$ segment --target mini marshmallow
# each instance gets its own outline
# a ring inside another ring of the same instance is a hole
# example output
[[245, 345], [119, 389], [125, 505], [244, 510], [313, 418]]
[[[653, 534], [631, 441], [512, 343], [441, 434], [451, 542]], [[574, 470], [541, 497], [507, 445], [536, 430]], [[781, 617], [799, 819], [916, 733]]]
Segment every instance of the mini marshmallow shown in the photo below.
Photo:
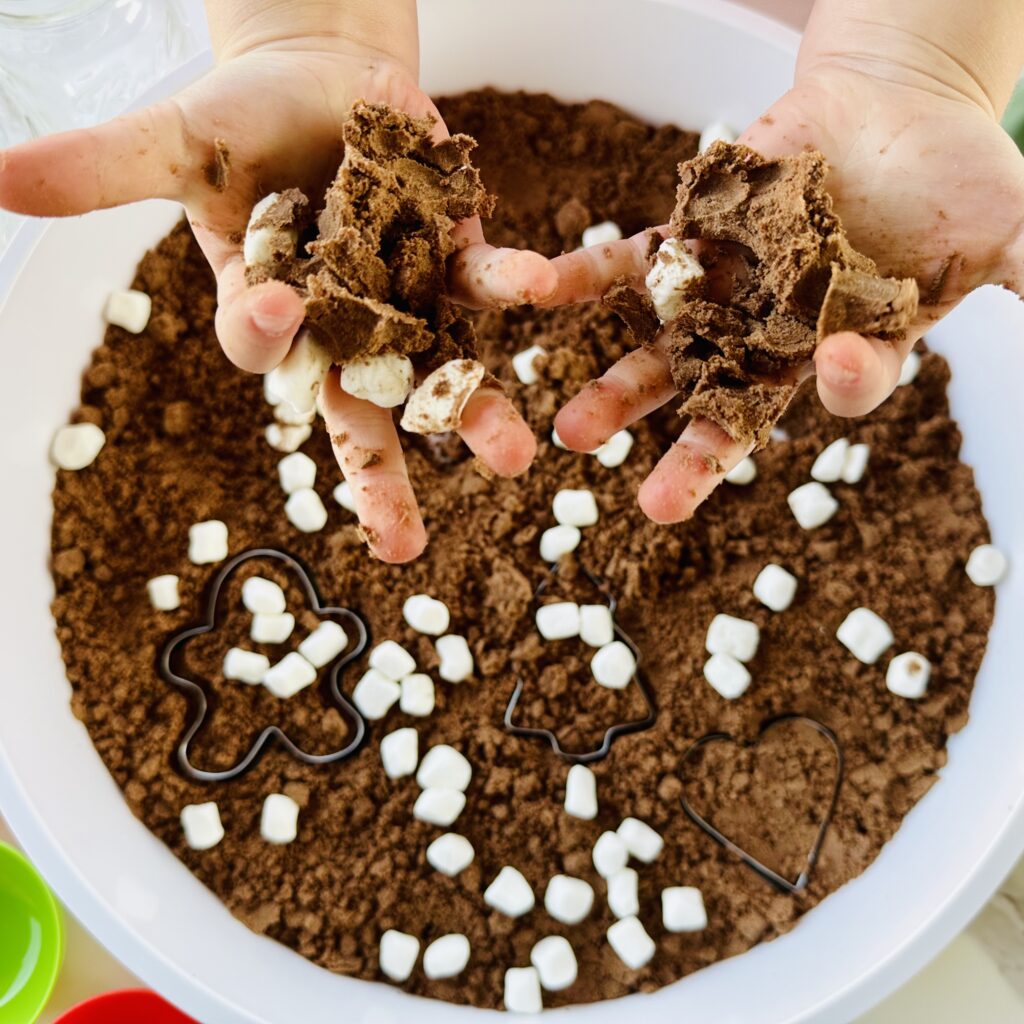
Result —
[[760, 602], [774, 611], [780, 612], [789, 608], [794, 598], [798, 583], [797, 578], [782, 567], [774, 563], [769, 563], [760, 572], [755, 580], [752, 588], [754, 595]]
[[188, 559], [195, 564], [208, 564], [223, 560], [228, 555], [228, 529], [225, 523], [219, 520], [209, 520], [193, 524], [189, 529], [189, 540]]
[[317, 470], [316, 462], [303, 452], [295, 452], [280, 460], [278, 464], [278, 473], [281, 486], [286, 494], [290, 495], [302, 489], [312, 488], [315, 482]]
[[260, 643], [280, 644], [287, 640], [293, 632], [295, 623], [294, 615], [288, 611], [280, 614], [257, 614], [253, 616], [250, 631], [250, 636], [253, 641]]
[[705, 276], [704, 268], [679, 239], [667, 238], [661, 244], [644, 281], [658, 317], [663, 324], [672, 321], [678, 316], [687, 300], [695, 295], [695, 284]]
[[549, 882], [545, 892], [544, 905], [549, 915], [559, 922], [570, 925], [578, 924], [590, 913], [594, 900], [594, 892], [589, 883], [582, 879], [565, 875], [555, 875]]
[[596, 786], [596, 776], [586, 765], [576, 764], [568, 769], [564, 807], [567, 814], [582, 820], [592, 820], [597, 817], [598, 809]]
[[412, 655], [394, 640], [385, 640], [374, 647], [369, 656], [368, 663], [370, 667], [376, 669], [388, 678], [396, 682], [416, 671], [416, 662]]
[[426, 377], [409, 397], [401, 421], [401, 427], [408, 432], [421, 434], [444, 433], [459, 429], [465, 405], [483, 381], [487, 371], [481, 362], [467, 359], [456, 359], [445, 363]]
[[133, 334], [140, 334], [147, 326], [151, 317], [152, 301], [150, 295], [137, 290], [115, 290], [110, 293], [105, 308], [104, 315], [107, 322], [120, 327]]
[[408, 727], [395, 730], [380, 740], [380, 751], [382, 763], [385, 773], [391, 779], [398, 779], [412, 774], [416, 769], [418, 761], [418, 733], [415, 728]]
[[703, 674], [708, 683], [723, 697], [730, 700], [740, 697], [750, 685], [751, 676], [744, 664], [728, 654], [714, 654], [704, 663]]
[[379, 963], [381, 971], [392, 980], [400, 983], [406, 981], [410, 977], [419, 954], [420, 942], [414, 936], [391, 929], [386, 931], [381, 937], [379, 955]]
[[450, 623], [450, 612], [444, 603], [425, 594], [414, 594], [403, 603], [403, 617], [410, 627], [419, 632], [427, 635], [440, 636], [446, 632]]
[[464, 934], [453, 933], [439, 937], [427, 946], [423, 955], [423, 969], [427, 978], [433, 980], [455, 977], [465, 968], [469, 960], [471, 951], [469, 940]]
[[620, 824], [617, 830], [617, 834], [622, 840], [629, 854], [643, 863], [650, 864], [660, 855], [664, 845], [664, 841], [660, 834], [645, 822], [634, 817], [626, 817]]
[[426, 789], [421, 792], [414, 805], [413, 814], [418, 820], [441, 827], [448, 827], [455, 821], [465, 807], [466, 798], [463, 792], [453, 789]]
[[886, 686], [895, 695], [910, 699], [918, 699], [924, 696], [930, 678], [931, 666], [928, 660], [918, 652], [908, 651], [895, 656], [889, 663], [886, 673]]
[[594, 525], [598, 520], [599, 513], [596, 501], [592, 492], [585, 489], [561, 489], [556, 494], [552, 503], [552, 511], [557, 522], [562, 525], [585, 527]]
[[298, 241], [298, 233], [296, 228], [276, 225], [256, 227], [259, 221], [281, 197], [280, 193], [274, 192], [264, 197], [255, 204], [251, 211], [243, 241], [243, 259], [246, 267], [271, 266], [282, 259], [294, 256]]
[[629, 852], [622, 838], [616, 832], [606, 831], [598, 839], [593, 848], [592, 856], [595, 868], [601, 876], [607, 879], [627, 866], [629, 856]]
[[839, 507], [839, 503], [821, 482], [814, 481], [799, 486], [788, 495], [787, 502], [796, 520], [803, 529], [809, 530], [821, 526], [834, 516]]
[[281, 363], [264, 376], [264, 389], [266, 394], [276, 399], [275, 406], [286, 405], [296, 414], [307, 414], [316, 411], [316, 402], [322, 383], [330, 368], [332, 360], [325, 349], [304, 330], [299, 334]]
[[283, 845], [293, 842], [297, 835], [300, 808], [297, 802], [285, 794], [270, 794], [264, 801], [261, 817], [260, 831], [263, 839], [270, 844]]
[[402, 712], [409, 715], [421, 717], [427, 716], [433, 711], [435, 704], [435, 696], [434, 683], [430, 676], [422, 673], [413, 673], [400, 681], [400, 698], [399, 705]]
[[859, 607], [849, 613], [836, 631], [836, 638], [862, 663], [870, 665], [875, 663], [881, 655], [894, 641], [894, 635], [886, 622], [870, 609]]
[[400, 685], [376, 669], [370, 668], [363, 674], [352, 693], [352, 701], [367, 719], [378, 720], [384, 717], [400, 696]]
[[757, 470], [756, 463], [751, 457], [747, 456], [742, 459], [730, 470], [724, 476], [724, 480], [731, 484], [739, 486], [746, 486], [753, 482], [757, 475]]
[[316, 409], [297, 411], [287, 402], [280, 402], [274, 406], [274, 415], [275, 421], [284, 426], [298, 426], [311, 425], [316, 417]]
[[581, 541], [581, 533], [578, 527], [565, 525], [559, 525], [546, 529], [540, 536], [540, 557], [546, 562], [556, 562], [563, 556], [575, 550]]
[[50, 454], [51, 461], [59, 468], [72, 471], [78, 471], [88, 466], [95, 460], [105, 443], [105, 435], [101, 428], [93, 423], [85, 422], [63, 426], [57, 430], [51, 443]]
[[576, 980], [578, 972], [577, 960], [571, 944], [563, 936], [553, 935], [544, 938], [535, 944], [530, 953], [531, 964], [536, 968], [541, 985], [548, 991], [561, 991], [571, 986]]
[[715, 121], [708, 125], [701, 133], [699, 140], [699, 152], [703, 152], [715, 142], [720, 141], [731, 143], [735, 142], [737, 138], [737, 133], [732, 127], [721, 121]]
[[535, 614], [535, 621], [538, 631], [545, 640], [558, 640], [571, 638], [579, 635], [580, 627], [580, 608], [575, 602], [556, 602], [538, 607]]
[[232, 647], [225, 656], [222, 666], [222, 671], [225, 679], [239, 681], [251, 685], [261, 684], [265, 675], [270, 668], [270, 662], [266, 655], [236, 647]]
[[540, 346], [534, 345], [513, 355], [511, 362], [513, 370], [520, 382], [526, 385], [531, 385], [537, 383], [539, 376], [534, 364], [538, 357], [544, 354], [544, 349]]
[[301, 532], [310, 533], [320, 531], [327, 523], [327, 512], [317, 492], [310, 488], [303, 488], [292, 493], [285, 504], [285, 513], [289, 521]]
[[967, 560], [965, 567], [966, 574], [974, 585], [985, 587], [993, 586], [1000, 582], [1005, 575], [1008, 567], [1008, 562], [1006, 557], [1001, 551], [991, 544], [982, 544], [972, 550]]
[[422, 789], [438, 788], [465, 791], [472, 777], [472, 767], [466, 758], [457, 750], [446, 744], [440, 744], [431, 748], [424, 757], [416, 776], [417, 783]]
[[607, 898], [609, 907], [617, 919], [636, 916], [639, 912], [638, 875], [635, 869], [627, 867], [612, 875], [607, 880], [608, 891]]
[[540, 1013], [543, 1008], [539, 975], [537, 969], [533, 966], [525, 968], [510, 968], [506, 970], [504, 986], [504, 1002], [505, 1010], [511, 1013], [534, 1014]]
[[581, 242], [581, 248], [588, 248], [592, 246], [608, 244], [622, 239], [623, 235], [620, 227], [612, 221], [604, 221], [587, 227], [582, 233]]
[[298, 652], [316, 668], [321, 668], [336, 658], [348, 646], [348, 638], [344, 629], [334, 620], [324, 620], [298, 645]]
[[614, 625], [611, 610], [607, 605], [600, 604], [581, 605], [579, 609], [580, 624], [579, 633], [581, 639], [591, 647], [603, 647], [611, 643], [614, 639]]
[[596, 682], [605, 687], [615, 689], [624, 689], [632, 679], [636, 671], [636, 659], [631, 649], [620, 640], [613, 640], [597, 650], [590, 662], [591, 672]]
[[621, 919], [607, 929], [608, 943], [626, 966], [635, 970], [645, 966], [652, 958], [656, 950], [655, 943], [650, 937], [637, 917], [633, 916]]
[[512, 918], [517, 918], [533, 909], [535, 902], [534, 893], [527, 880], [515, 867], [505, 865], [483, 894], [484, 902], [489, 906]]
[[825, 447], [817, 457], [811, 467], [810, 474], [813, 479], [823, 483], [834, 483], [841, 479], [845, 462], [851, 443], [845, 438], [839, 438]]
[[921, 363], [921, 355], [915, 351], [911, 351], [903, 362], [897, 384], [897, 386], [903, 386], [908, 385], [913, 382], [919, 371]]
[[148, 596], [153, 608], [159, 611], [171, 611], [176, 609], [180, 606], [179, 583], [179, 576], [172, 574], [165, 574], [148, 580], [146, 586]]
[[275, 422], [267, 426], [265, 432], [265, 439], [270, 447], [280, 452], [287, 453], [295, 452], [312, 435], [312, 428], [309, 424], [299, 425], [283, 425]]
[[333, 489], [332, 494], [335, 501], [343, 508], [350, 512], [355, 513], [357, 512], [349, 481], [343, 480]]
[[185, 806], [181, 812], [180, 819], [186, 842], [191, 849], [199, 851], [209, 850], [221, 842], [225, 834], [219, 813], [218, 805], [214, 802]]
[[562, 440], [558, 433], [556, 428], [553, 427], [551, 433], [551, 440], [554, 446], [562, 450], [567, 451], [569, 450], [567, 445]]
[[725, 614], [719, 613], [714, 616], [708, 628], [705, 645], [709, 654], [727, 654], [743, 662], [749, 661], [755, 656], [759, 643], [760, 632], [758, 627], [754, 622]]
[[317, 671], [301, 654], [293, 651], [287, 654], [278, 662], [266, 671], [262, 681], [267, 690], [280, 699], [288, 699], [315, 682], [318, 676]]
[[862, 479], [868, 464], [870, 452], [870, 446], [862, 443], [851, 445], [846, 454], [842, 471], [842, 482], [849, 484], [856, 484]]
[[275, 582], [259, 576], [253, 576], [245, 580], [241, 589], [242, 602], [245, 608], [252, 613], [280, 614], [286, 610], [286, 599], [283, 589]]
[[594, 453], [600, 464], [607, 468], [616, 468], [622, 465], [628, 456], [634, 444], [634, 439], [630, 431], [624, 429], [617, 432]]
[[673, 933], [691, 932], [703, 930], [707, 925], [708, 921], [701, 890], [690, 886], [665, 887], [661, 894], [663, 924], [666, 930]]
[[426, 861], [436, 870], [449, 877], [455, 877], [464, 870], [473, 862], [475, 855], [472, 844], [464, 837], [455, 833], [447, 833], [435, 839], [426, 849]]
[[403, 403], [412, 390], [414, 375], [412, 363], [407, 356], [396, 353], [381, 353], [376, 355], [360, 356], [343, 365], [341, 369], [340, 382], [343, 390], [354, 397], [366, 400], [382, 408], [393, 408]]
[[439, 658], [438, 673], [443, 680], [453, 683], [459, 683], [464, 681], [472, 675], [474, 668], [474, 660], [465, 637], [454, 634], [448, 634], [437, 639], [434, 646]]

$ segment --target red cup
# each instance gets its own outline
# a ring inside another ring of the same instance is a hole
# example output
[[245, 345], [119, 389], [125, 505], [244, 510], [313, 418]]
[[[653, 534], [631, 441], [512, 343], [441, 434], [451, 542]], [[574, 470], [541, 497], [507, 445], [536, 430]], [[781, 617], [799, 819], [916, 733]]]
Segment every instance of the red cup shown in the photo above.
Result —
[[181, 1013], [156, 994], [147, 990], [125, 990], [107, 993], [88, 1000], [69, 1010], [56, 1020], [55, 1024], [197, 1024], [199, 1023]]

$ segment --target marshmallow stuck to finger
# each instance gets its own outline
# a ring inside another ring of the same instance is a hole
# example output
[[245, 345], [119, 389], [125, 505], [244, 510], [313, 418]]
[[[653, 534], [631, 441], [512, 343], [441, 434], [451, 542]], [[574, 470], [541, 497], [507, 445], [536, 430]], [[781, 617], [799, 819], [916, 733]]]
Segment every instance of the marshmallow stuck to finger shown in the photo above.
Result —
[[428, 375], [409, 397], [404, 410], [400, 426], [406, 431], [419, 434], [443, 433], [457, 430], [461, 424], [463, 410], [472, 395], [481, 384], [487, 372], [482, 363], [468, 359], [456, 359], [445, 363]]
[[286, 227], [276, 223], [273, 214], [273, 208], [282, 198], [280, 193], [273, 192], [258, 201], [252, 209], [243, 241], [243, 257], [246, 267], [271, 266], [278, 262], [294, 256], [298, 240], [298, 231], [293, 227]]
[[653, 264], [645, 279], [655, 311], [662, 323], [667, 323], [676, 318], [687, 301], [695, 296], [698, 284], [705, 276], [704, 268], [679, 239], [669, 238], [662, 242], [654, 258]]
[[340, 382], [343, 390], [354, 397], [368, 401], [382, 408], [393, 408], [405, 401], [412, 388], [414, 370], [411, 362], [406, 356], [394, 353], [382, 353], [377, 355], [358, 357], [343, 365], [341, 369]]
[[306, 332], [301, 332], [280, 364], [264, 376], [264, 393], [275, 399], [275, 405], [287, 405], [295, 415], [315, 413], [317, 396], [322, 383], [330, 368], [331, 360], [326, 351]]

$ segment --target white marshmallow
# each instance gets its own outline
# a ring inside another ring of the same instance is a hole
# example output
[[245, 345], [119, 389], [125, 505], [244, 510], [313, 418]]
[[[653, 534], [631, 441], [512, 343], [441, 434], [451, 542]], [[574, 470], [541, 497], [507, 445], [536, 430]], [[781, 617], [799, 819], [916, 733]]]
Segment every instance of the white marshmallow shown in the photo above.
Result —
[[664, 841], [660, 834], [645, 822], [634, 817], [627, 817], [619, 825], [617, 833], [625, 845], [630, 855], [646, 864], [652, 863], [660, 854], [664, 845]]
[[423, 717], [429, 715], [433, 711], [435, 704], [435, 697], [434, 684], [430, 676], [422, 673], [414, 673], [401, 680], [400, 700], [399, 704], [401, 712], [414, 716]]
[[290, 637], [294, 629], [295, 622], [294, 615], [288, 611], [280, 614], [257, 614], [253, 616], [250, 631], [250, 636], [255, 642], [277, 644], [282, 643]]
[[537, 383], [539, 376], [534, 364], [538, 357], [544, 354], [544, 349], [540, 346], [534, 345], [513, 355], [511, 362], [513, 369], [520, 382], [526, 385], [531, 385]]
[[110, 293], [105, 308], [104, 316], [108, 323], [121, 327], [130, 333], [138, 334], [145, 330], [151, 317], [152, 301], [150, 295], [137, 290], [115, 290]]
[[453, 933], [439, 937], [427, 946], [423, 955], [423, 969], [427, 978], [433, 980], [454, 977], [461, 973], [469, 961], [471, 950], [468, 938], [464, 934]]
[[630, 431], [623, 429], [616, 433], [595, 452], [595, 456], [600, 464], [607, 468], [615, 468], [622, 465], [628, 456], [634, 444], [634, 439]]
[[547, 885], [543, 905], [550, 916], [562, 923], [572, 925], [579, 923], [590, 913], [594, 900], [594, 892], [589, 883], [582, 879], [565, 875], [555, 875]]
[[739, 698], [750, 686], [751, 676], [744, 664], [728, 654], [714, 654], [704, 663], [703, 672], [706, 681], [723, 697], [728, 700]]
[[286, 599], [283, 589], [275, 582], [262, 577], [254, 576], [244, 580], [241, 590], [242, 603], [247, 610], [253, 613], [280, 614], [286, 610]]
[[401, 691], [398, 683], [390, 679], [374, 668], [369, 668], [360, 679], [353, 690], [352, 701], [368, 720], [378, 720], [383, 718], [398, 699]]
[[580, 620], [579, 636], [589, 646], [602, 648], [614, 640], [614, 625], [611, 610], [607, 605], [599, 604], [592, 605], [581, 605], [579, 610]]
[[91, 423], [85, 422], [63, 426], [57, 430], [51, 443], [50, 454], [51, 461], [59, 468], [72, 471], [78, 471], [88, 466], [95, 460], [105, 443], [105, 434], [99, 426]]
[[645, 966], [652, 958], [656, 950], [655, 943], [650, 937], [637, 917], [633, 916], [621, 919], [607, 929], [607, 938], [612, 948], [626, 966], [635, 970]]
[[538, 631], [545, 640], [558, 640], [571, 638], [579, 635], [580, 625], [580, 608], [575, 602], [556, 602], [538, 607], [535, 614], [535, 621]]
[[208, 850], [219, 844], [224, 837], [225, 833], [219, 813], [218, 805], [213, 801], [201, 804], [185, 806], [181, 812], [180, 819], [187, 845], [193, 850], [202, 851]]
[[276, 422], [284, 426], [307, 426], [312, 424], [316, 417], [316, 409], [305, 411], [297, 411], [287, 402], [280, 402], [274, 406], [274, 417]]
[[707, 926], [708, 921], [701, 890], [690, 886], [665, 887], [661, 894], [663, 924], [666, 930], [673, 933], [691, 932], [702, 930]]
[[591, 672], [596, 682], [603, 686], [614, 689], [624, 689], [632, 679], [636, 671], [636, 659], [631, 649], [623, 641], [613, 640], [597, 650], [590, 662]]
[[484, 902], [489, 906], [512, 918], [517, 918], [533, 909], [535, 902], [534, 893], [527, 880], [515, 867], [505, 865], [483, 894]]
[[608, 891], [607, 896], [609, 907], [616, 918], [636, 916], [639, 912], [638, 874], [635, 869], [627, 867], [612, 875], [607, 880]]
[[629, 855], [628, 849], [621, 837], [616, 832], [606, 831], [598, 839], [593, 848], [592, 856], [595, 868], [601, 876], [607, 879], [627, 866]]
[[894, 635], [886, 622], [870, 609], [859, 607], [849, 613], [836, 631], [836, 638], [862, 663], [870, 665], [875, 663], [881, 655], [894, 641]]
[[396, 682], [416, 671], [416, 662], [412, 655], [404, 648], [393, 640], [385, 640], [374, 647], [369, 656], [368, 663], [370, 667], [376, 669], [388, 678]]
[[382, 763], [385, 773], [391, 779], [398, 779], [412, 774], [416, 769], [418, 761], [418, 733], [415, 728], [408, 727], [395, 730], [380, 740], [380, 751]]
[[269, 446], [278, 451], [286, 453], [295, 452], [311, 436], [312, 428], [309, 424], [297, 425], [283, 425], [275, 422], [267, 426], [265, 432], [265, 438]]
[[306, 533], [316, 532], [323, 529], [326, 524], [328, 516], [322, 501], [316, 491], [311, 488], [305, 488], [294, 491], [289, 497], [285, 504], [285, 513], [289, 521], [300, 531]]
[[276, 399], [275, 406], [287, 405], [294, 414], [307, 414], [316, 410], [316, 400], [323, 381], [331, 367], [331, 358], [323, 347], [304, 330], [297, 337], [282, 362], [264, 377], [264, 393]]
[[179, 576], [172, 574], [166, 574], [149, 579], [146, 585], [148, 597], [154, 609], [160, 611], [171, 611], [176, 609], [180, 606], [179, 583]]
[[224, 657], [222, 668], [225, 679], [239, 681], [251, 685], [261, 684], [265, 675], [270, 668], [270, 661], [265, 655], [255, 652], [232, 646]]
[[755, 656], [759, 643], [760, 632], [755, 622], [720, 613], [714, 616], [708, 628], [705, 645], [707, 651], [711, 654], [727, 654], [743, 662], [749, 661]]
[[774, 563], [769, 563], [760, 572], [754, 582], [752, 590], [758, 600], [773, 611], [780, 612], [789, 608], [794, 598], [798, 584], [797, 578], [782, 567]]
[[646, 276], [645, 283], [656, 312], [662, 323], [668, 323], [676, 318], [694, 291], [694, 283], [706, 276], [703, 267], [680, 240], [668, 237], [661, 244], [654, 258], [653, 264]]
[[918, 699], [924, 696], [930, 678], [931, 666], [928, 660], [918, 652], [908, 651], [895, 656], [889, 663], [886, 673], [886, 684], [888, 689], [896, 695], [909, 699]]
[[324, 620], [298, 645], [298, 652], [316, 668], [321, 668], [336, 658], [348, 646], [348, 638], [344, 629], [334, 620]]
[[434, 645], [440, 661], [438, 673], [443, 680], [453, 683], [459, 683], [464, 681], [472, 675], [474, 668], [474, 660], [465, 637], [454, 634], [448, 634], [438, 638]]
[[389, 978], [400, 983], [406, 981], [410, 977], [419, 954], [420, 942], [414, 936], [391, 929], [386, 931], [381, 937], [379, 955], [380, 970]]
[[209, 520], [193, 524], [189, 529], [189, 540], [188, 559], [195, 564], [208, 564], [223, 560], [228, 555], [228, 529], [225, 523], [219, 520]]
[[1000, 582], [1005, 576], [1008, 566], [1007, 558], [1001, 551], [991, 544], [982, 544], [972, 550], [967, 560], [965, 568], [966, 573], [971, 582], [978, 586], [993, 586]]
[[410, 627], [419, 632], [427, 635], [440, 636], [446, 632], [450, 623], [450, 611], [444, 603], [425, 594], [414, 594], [403, 603], [403, 617]]
[[465, 791], [472, 777], [472, 767], [466, 758], [457, 750], [446, 744], [439, 744], [431, 748], [424, 757], [416, 776], [417, 783], [424, 789], [438, 788]]
[[567, 814], [582, 820], [593, 820], [598, 814], [598, 805], [596, 787], [596, 776], [585, 764], [575, 764], [568, 770], [564, 807]]
[[443, 827], [448, 827], [455, 821], [465, 807], [466, 799], [464, 792], [453, 789], [426, 789], [421, 792], [414, 805], [413, 812], [414, 817], [421, 821]]
[[551, 440], [555, 447], [567, 451], [569, 450], [558, 434], [557, 429], [553, 427], [551, 433]]
[[813, 479], [823, 483], [834, 483], [841, 479], [846, 459], [851, 443], [844, 437], [836, 440], [827, 445], [817, 457], [811, 467], [810, 474]]
[[547, 991], [561, 991], [571, 986], [576, 980], [578, 972], [577, 960], [571, 944], [563, 936], [553, 935], [540, 940], [531, 950], [530, 959], [537, 972], [541, 984]]
[[788, 495], [787, 502], [796, 520], [803, 529], [809, 530], [821, 526], [833, 517], [839, 508], [839, 503], [821, 482], [814, 481], [799, 486]]
[[588, 248], [592, 246], [608, 244], [622, 239], [623, 235], [620, 227], [612, 221], [603, 221], [588, 227], [582, 232], [581, 243], [582, 248]]
[[302, 489], [312, 488], [315, 482], [317, 470], [316, 462], [303, 452], [295, 452], [280, 460], [278, 464], [278, 473], [281, 486], [285, 493], [290, 495]]
[[291, 227], [254, 226], [281, 196], [275, 192], [264, 197], [255, 204], [250, 214], [243, 242], [243, 259], [246, 267], [274, 265], [277, 258], [286, 258], [295, 254], [298, 240], [298, 231]]
[[539, 975], [535, 967], [511, 968], [506, 969], [504, 987], [504, 1002], [505, 1010], [511, 1013], [534, 1014], [540, 1013], [543, 1008]]
[[846, 454], [842, 471], [842, 481], [848, 484], [856, 484], [862, 479], [868, 464], [870, 452], [870, 446], [862, 443], [851, 445]]
[[557, 522], [562, 525], [585, 527], [594, 525], [598, 520], [599, 515], [596, 501], [592, 492], [585, 489], [561, 489], [556, 494], [552, 503], [552, 511]]
[[556, 562], [563, 556], [575, 550], [581, 541], [581, 532], [576, 526], [558, 525], [547, 529], [541, 534], [540, 543], [540, 557], [546, 562]]
[[299, 653], [292, 651], [287, 654], [278, 662], [267, 670], [263, 678], [263, 683], [267, 690], [280, 699], [288, 699], [317, 681], [317, 670]]
[[293, 799], [284, 794], [271, 794], [265, 799], [262, 810], [260, 830], [262, 838], [267, 842], [276, 845], [284, 845], [293, 842], [297, 836], [300, 807]]
[[903, 362], [897, 384], [897, 386], [902, 386], [909, 385], [916, 377], [919, 371], [921, 363], [921, 355], [915, 351], [911, 351]]
[[433, 841], [426, 850], [426, 861], [436, 870], [449, 877], [455, 877], [464, 870], [473, 862], [475, 855], [474, 848], [467, 838], [455, 833], [446, 833]]
[[333, 489], [332, 494], [335, 501], [343, 508], [353, 513], [357, 512], [351, 488], [349, 481], [343, 480]]
[[735, 130], [727, 124], [721, 121], [715, 121], [705, 127], [699, 138], [699, 151], [703, 152], [716, 141], [731, 143], [735, 142], [738, 136]]
[[382, 408], [393, 408], [403, 403], [412, 390], [414, 375], [413, 365], [407, 356], [395, 353], [383, 353], [374, 355], [357, 357], [341, 367], [340, 382], [343, 390], [354, 397], [368, 401]]
[[757, 475], [757, 470], [756, 463], [751, 457], [747, 456], [742, 459], [730, 470], [724, 476], [724, 480], [731, 484], [739, 486], [746, 486], [753, 482]]
[[465, 405], [483, 381], [486, 371], [482, 363], [467, 359], [458, 359], [447, 362], [427, 376], [409, 397], [401, 421], [401, 426], [405, 431], [421, 434], [444, 433], [459, 429]]

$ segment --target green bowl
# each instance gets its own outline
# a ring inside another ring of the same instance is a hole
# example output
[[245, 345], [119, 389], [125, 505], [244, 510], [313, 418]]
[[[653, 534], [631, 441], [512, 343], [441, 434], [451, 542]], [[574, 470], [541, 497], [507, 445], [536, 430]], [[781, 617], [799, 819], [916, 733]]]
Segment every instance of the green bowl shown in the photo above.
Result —
[[58, 976], [64, 954], [64, 936], [61, 912], [54, 897], [42, 878], [21, 853], [0, 841], [0, 1024], [31, 1024], [39, 1017], [50, 998]]

